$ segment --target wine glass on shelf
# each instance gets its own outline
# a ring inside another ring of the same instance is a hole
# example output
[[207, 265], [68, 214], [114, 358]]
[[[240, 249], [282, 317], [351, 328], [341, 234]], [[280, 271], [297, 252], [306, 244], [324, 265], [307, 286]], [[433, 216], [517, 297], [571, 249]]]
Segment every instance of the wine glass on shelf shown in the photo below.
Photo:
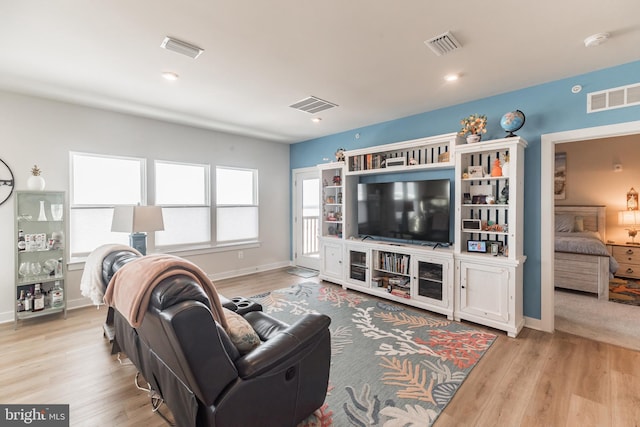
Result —
[[19, 276], [24, 280], [26, 279], [30, 272], [29, 265], [29, 263], [24, 261], [20, 263], [18, 271]]
[[62, 220], [63, 212], [63, 205], [61, 204], [51, 204], [51, 211], [52, 217], [54, 221], [60, 221]]
[[32, 262], [30, 265], [30, 272], [34, 279], [37, 279], [40, 275], [42, 271], [42, 267], [40, 263], [38, 262]]

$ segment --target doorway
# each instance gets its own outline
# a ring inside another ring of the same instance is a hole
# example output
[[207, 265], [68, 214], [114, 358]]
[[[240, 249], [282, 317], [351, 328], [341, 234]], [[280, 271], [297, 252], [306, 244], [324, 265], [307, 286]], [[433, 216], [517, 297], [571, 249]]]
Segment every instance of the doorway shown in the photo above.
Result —
[[640, 134], [640, 121], [589, 128], [542, 135], [541, 140], [541, 202], [540, 207], [541, 235], [541, 312], [540, 329], [547, 332], [553, 332], [555, 328], [554, 272], [555, 268], [554, 257], [554, 207], [555, 203], [554, 196], [554, 180], [555, 148], [556, 144], [601, 138], [605, 138], [636, 134]]
[[320, 206], [320, 184], [319, 171], [315, 168], [294, 169], [292, 178], [294, 191], [293, 206], [293, 240], [294, 244], [293, 253], [293, 260], [295, 265], [301, 267], [315, 270], [319, 270], [320, 265], [318, 233], [319, 228]]

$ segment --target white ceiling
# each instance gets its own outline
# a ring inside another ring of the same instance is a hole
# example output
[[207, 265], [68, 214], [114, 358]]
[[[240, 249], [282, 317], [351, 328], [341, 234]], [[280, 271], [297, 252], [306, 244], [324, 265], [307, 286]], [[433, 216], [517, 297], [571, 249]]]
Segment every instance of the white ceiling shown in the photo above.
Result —
[[[119, 0], [97, 1], [75, 0], [0, 0], [0, 88], [283, 142], [292, 143], [428, 111], [640, 59], [640, 0], [546, 0], [530, 1], [496, 0], [477, 2], [466, 0], [431, 1], [423, 0], [179, 0]], [[311, 94], [340, 106], [317, 114], [324, 119], [319, 123], [311, 122], [312, 115], [288, 107]], [[438, 58], [423, 42], [450, 29], [463, 48]], [[166, 34], [202, 47], [206, 51], [196, 60], [159, 48]], [[613, 37], [606, 43], [587, 50], [582, 42], [588, 35], [608, 31]], [[181, 78], [173, 83], [161, 79], [161, 71], [175, 71]], [[457, 83], [446, 83], [442, 76], [455, 71], [463, 75]]]

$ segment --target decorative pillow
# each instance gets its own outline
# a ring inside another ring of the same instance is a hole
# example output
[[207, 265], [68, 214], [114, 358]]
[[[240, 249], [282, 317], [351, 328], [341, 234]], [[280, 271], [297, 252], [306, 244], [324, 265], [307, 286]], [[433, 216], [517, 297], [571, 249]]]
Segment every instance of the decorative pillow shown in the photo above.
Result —
[[575, 218], [573, 230], [575, 232], [583, 232], [584, 230], [584, 218], [581, 216], [576, 216]]
[[243, 317], [236, 313], [223, 307], [224, 314], [228, 324], [227, 334], [228, 334], [231, 340], [241, 354], [245, 354], [258, 346], [261, 342], [259, 337], [248, 322]]
[[566, 214], [555, 214], [555, 232], [570, 232], [574, 231], [574, 225], [575, 219], [574, 215]]

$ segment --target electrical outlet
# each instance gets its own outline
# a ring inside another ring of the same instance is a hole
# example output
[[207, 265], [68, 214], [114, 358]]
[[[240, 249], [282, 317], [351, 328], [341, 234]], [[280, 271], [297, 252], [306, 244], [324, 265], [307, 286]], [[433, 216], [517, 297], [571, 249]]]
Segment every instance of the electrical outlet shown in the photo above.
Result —
[[238, 251], [238, 259], [243, 259], [244, 257], [244, 252], [242, 251]]

